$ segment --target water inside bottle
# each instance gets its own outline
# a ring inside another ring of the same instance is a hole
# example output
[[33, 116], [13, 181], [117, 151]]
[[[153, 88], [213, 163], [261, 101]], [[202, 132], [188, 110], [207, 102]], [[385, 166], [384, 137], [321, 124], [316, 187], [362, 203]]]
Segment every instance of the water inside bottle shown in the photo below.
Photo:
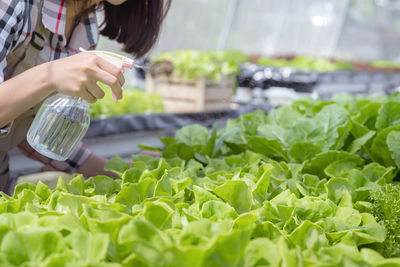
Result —
[[90, 122], [89, 104], [80, 98], [66, 96], [61, 94], [57, 94], [44, 101], [35, 118], [27, 134], [27, 141], [34, 149], [43, 155], [56, 160], [63, 161], [70, 157], [72, 153], [84, 136], [89, 126]]

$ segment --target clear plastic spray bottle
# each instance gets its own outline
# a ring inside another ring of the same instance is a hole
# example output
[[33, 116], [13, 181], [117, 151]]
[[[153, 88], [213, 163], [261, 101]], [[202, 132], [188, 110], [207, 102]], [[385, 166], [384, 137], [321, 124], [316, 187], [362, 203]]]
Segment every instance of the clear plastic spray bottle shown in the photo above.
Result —
[[[30, 127], [27, 134], [27, 141], [34, 149], [43, 155], [56, 160], [63, 161], [69, 157], [80, 142], [88, 129], [90, 122], [90, 118], [89, 103], [78, 97], [72, 97], [57, 93], [44, 101]], [[105, 51], [83, 51], [89, 53], [95, 53], [99, 56], [120, 68], [132, 68], [133, 64], [133, 60], [117, 54]]]

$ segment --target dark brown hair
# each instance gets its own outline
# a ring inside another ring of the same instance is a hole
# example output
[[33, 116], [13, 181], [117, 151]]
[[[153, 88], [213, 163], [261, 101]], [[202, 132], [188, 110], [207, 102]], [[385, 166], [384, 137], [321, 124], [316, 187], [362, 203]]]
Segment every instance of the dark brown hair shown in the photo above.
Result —
[[88, 7], [87, 3], [91, 1], [74, 0], [75, 3], [79, 3], [83, 11], [78, 15], [81, 17], [94, 10], [94, 8], [104, 8], [104, 21], [101, 25], [101, 34], [124, 45], [123, 50], [128, 53], [133, 54], [138, 58], [144, 56], [153, 47], [157, 40], [160, 33], [162, 23], [168, 11], [171, 4], [171, 0], [128, 0], [120, 5], [113, 5], [105, 1], [95, 7]]

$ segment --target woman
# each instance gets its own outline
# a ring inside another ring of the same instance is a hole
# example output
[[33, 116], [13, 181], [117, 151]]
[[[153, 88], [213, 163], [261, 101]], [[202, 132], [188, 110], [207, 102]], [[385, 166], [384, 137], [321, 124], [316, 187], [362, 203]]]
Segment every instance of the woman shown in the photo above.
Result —
[[17, 146], [28, 156], [45, 164], [45, 170], [57, 170], [71, 173], [76, 172], [89, 176], [104, 174], [105, 159], [95, 155], [81, 143], [66, 162], [58, 162], [45, 157], [33, 150], [25, 140], [26, 134], [40, 105], [45, 98], [57, 91], [70, 96], [79, 96], [91, 104], [104, 96], [104, 92], [95, 84], [98, 80], [110, 86], [117, 99], [121, 99], [124, 80], [121, 70], [92, 53], [78, 53], [79, 48], [94, 49], [98, 40], [99, 28], [94, 11], [104, 12], [104, 21], [101, 26], [101, 34], [122, 43], [125, 51], [139, 57], [145, 55], [155, 43], [159, 34], [161, 24], [170, 5], [170, 0], [61, 0], [0, 0], [0, 190], [8, 192], [10, 185], [7, 151]]

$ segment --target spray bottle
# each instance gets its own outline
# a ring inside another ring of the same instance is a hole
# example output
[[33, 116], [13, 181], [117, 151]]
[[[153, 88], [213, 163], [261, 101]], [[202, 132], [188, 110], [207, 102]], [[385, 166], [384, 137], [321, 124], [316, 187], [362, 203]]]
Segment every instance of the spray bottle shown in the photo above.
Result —
[[[84, 136], [90, 124], [90, 118], [89, 103], [78, 97], [72, 97], [57, 93], [44, 101], [30, 127], [27, 134], [27, 141], [34, 149], [43, 155], [56, 160], [63, 161], [70, 157], [72, 153]], [[105, 51], [86, 51], [82, 49], [80, 50], [89, 53], [95, 53], [99, 56], [120, 68], [132, 68], [133, 64], [133, 60], [117, 54]], [[113, 94], [114, 100], [116, 101], [115, 95]]]

